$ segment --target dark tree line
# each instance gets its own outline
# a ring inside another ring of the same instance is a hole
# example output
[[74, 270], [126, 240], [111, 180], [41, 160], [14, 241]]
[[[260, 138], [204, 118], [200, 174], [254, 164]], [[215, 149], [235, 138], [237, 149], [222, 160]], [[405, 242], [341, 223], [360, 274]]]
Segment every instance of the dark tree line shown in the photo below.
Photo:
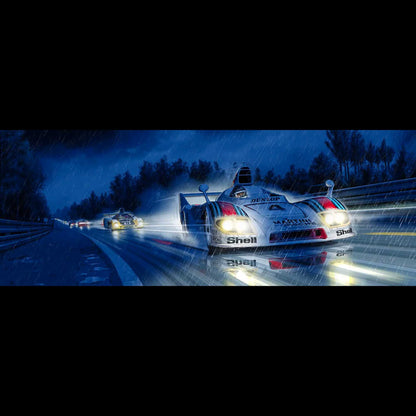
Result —
[[397, 154], [395, 150], [387, 144], [384, 138], [380, 145], [376, 147], [370, 140], [367, 144], [361, 134], [358, 130], [327, 130], [327, 137], [328, 139], [325, 143], [330, 150], [338, 164], [339, 170], [338, 174], [336, 178], [343, 187], [362, 185], [379, 182], [403, 179], [416, 176], [416, 169], [414, 156], [406, 150], [406, 141], [414, 140], [416, 136], [414, 131], [408, 131], [403, 138], [402, 144]]
[[42, 192], [45, 179], [40, 163], [35, 156], [27, 139], [24, 138], [24, 131], [10, 130], [0, 130], [0, 218], [22, 220], [29, 220], [34, 221], [49, 216], [49, 211], [45, 197]]
[[343, 186], [352, 186], [377, 181], [381, 181], [397, 179], [402, 179], [399, 174], [400, 165], [404, 161], [398, 161], [399, 165], [396, 164], [393, 170], [391, 164], [395, 155], [394, 149], [386, 144], [386, 140], [384, 138], [380, 146], [376, 147], [371, 141], [367, 144], [361, 134], [358, 130], [328, 130], [326, 144], [333, 155], [338, 165], [339, 169], [337, 177]]
[[[384, 138], [379, 146], [374, 145], [370, 140], [367, 144], [359, 130], [329, 130], [325, 132], [328, 139], [324, 142], [331, 153], [332, 157], [327, 156], [322, 152], [314, 158], [308, 170], [295, 168], [295, 165], [291, 165], [288, 172], [282, 176], [275, 174], [273, 169], [267, 171], [263, 177], [260, 170], [256, 168], [255, 177], [256, 182], [261, 182], [267, 185], [273, 185], [283, 190], [295, 192], [302, 194], [313, 191], [313, 187], [324, 183], [326, 179], [334, 180], [338, 188], [356, 186], [386, 181], [404, 179], [416, 176], [416, 161], [414, 156], [408, 153], [404, 143], [397, 154], [394, 149], [386, 144], [386, 140]], [[409, 132], [412, 139], [416, 138], [415, 132]]]
[[195, 180], [202, 183], [211, 180], [219, 179], [225, 175], [225, 171], [219, 167], [218, 163], [201, 160], [197, 162], [193, 162], [190, 166], [180, 158], [170, 164], [165, 156], [155, 163], [145, 161], [139, 167], [137, 175], [132, 175], [128, 170], [123, 174], [116, 175], [109, 185], [109, 191], [98, 195], [94, 192], [91, 192], [90, 196], [78, 203], [74, 202], [70, 207], [66, 207], [57, 211], [56, 216], [60, 218], [79, 218], [94, 219], [99, 213], [115, 211], [121, 207], [129, 211], [133, 211], [140, 207], [142, 194], [147, 190], [156, 186], [167, 189], [175, 181], [179, 179], [183, 181], [190, 180]]

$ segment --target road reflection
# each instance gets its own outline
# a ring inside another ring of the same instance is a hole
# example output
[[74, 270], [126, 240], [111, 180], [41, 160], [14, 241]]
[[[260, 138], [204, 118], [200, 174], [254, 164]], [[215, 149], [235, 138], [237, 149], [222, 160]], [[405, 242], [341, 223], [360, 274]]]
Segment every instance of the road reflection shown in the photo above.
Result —
[[231, 285], [269, 286], [278, 285], [337, 285], [354, 284], [354, 279], [341, 278], [342, 272], [335, 273], [332, 269], [333, 265], [342, 262], [351, 261], [352, 249], [349, 245], [319, 246], [311, 248], [295, 248], [280, 250], [268, 250], [252, 252], [243, 252], [218, 253], [211, 255], [206, 255], [203, 259], [208, 274], [220, 280], [220, 284]]

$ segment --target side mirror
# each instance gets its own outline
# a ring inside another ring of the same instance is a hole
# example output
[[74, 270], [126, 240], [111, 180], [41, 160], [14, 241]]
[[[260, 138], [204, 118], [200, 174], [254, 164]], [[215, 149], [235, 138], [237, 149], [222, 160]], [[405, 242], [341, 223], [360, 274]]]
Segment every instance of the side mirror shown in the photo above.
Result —
[[206, 194], [209, 188], [209, 186], [205, 184], [201, 184], [198, 189], [199, 189], [200, 192], [202, 192], [205, 198], [207, 203], [210, 203], [210, 201], [207, 194]]
[[209, 186], [205, 184], [201, 184], [198, 189], [199, 189], [200, 192], [205, 193], [208, 191], [209, 187]]
[[334, 182], [330, 179], [325, 182], [325, 183], [328, 188], [327, 197], [332, 197], [332, 193], [334, 186]]

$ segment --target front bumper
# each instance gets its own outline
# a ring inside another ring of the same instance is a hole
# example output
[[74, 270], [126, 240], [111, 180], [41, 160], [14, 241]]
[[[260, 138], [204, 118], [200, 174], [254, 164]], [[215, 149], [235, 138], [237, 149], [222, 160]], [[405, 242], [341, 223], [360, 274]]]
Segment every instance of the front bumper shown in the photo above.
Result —
[[301, 244], [318, 244], [335, 241], [342, 240], [353, 237], [356, 235], [351, 225], [350, 226], [331, 229], [326, 227], [307, 228], [291, 230], [287, 229], [254, 235], [250, 235], [230, 236], [217, 232], [211, 237], [211, 246], [224, 249], [229, 248], [236, 249], [240, 248], [281, 246]]

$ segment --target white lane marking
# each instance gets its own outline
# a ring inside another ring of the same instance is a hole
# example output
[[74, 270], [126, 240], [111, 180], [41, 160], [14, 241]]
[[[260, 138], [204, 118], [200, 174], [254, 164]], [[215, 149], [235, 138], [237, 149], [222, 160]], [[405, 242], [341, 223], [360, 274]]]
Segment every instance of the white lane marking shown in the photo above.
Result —
[[407, 206], [403, 207], [393, 207], [377, 208], [357, 209], [349, 209], [350, 214], [351, 213], [358, 212], [373, 212], [377, 211], [396, 210], [411, 210], [416, 209], [416, 206]]
[[92, 240], [111, 260], [119, 276], [123, 286], [144, 286], [139, 278], [125, 261], [116, 253], [110, 247], [103, 243], [90, 236], [85, 234], [85, 236]]
[[416, 232], [372, 232], [370, 233], [364, 233], [364, 235], [371, 235], [388, 236], [416, 236]]

